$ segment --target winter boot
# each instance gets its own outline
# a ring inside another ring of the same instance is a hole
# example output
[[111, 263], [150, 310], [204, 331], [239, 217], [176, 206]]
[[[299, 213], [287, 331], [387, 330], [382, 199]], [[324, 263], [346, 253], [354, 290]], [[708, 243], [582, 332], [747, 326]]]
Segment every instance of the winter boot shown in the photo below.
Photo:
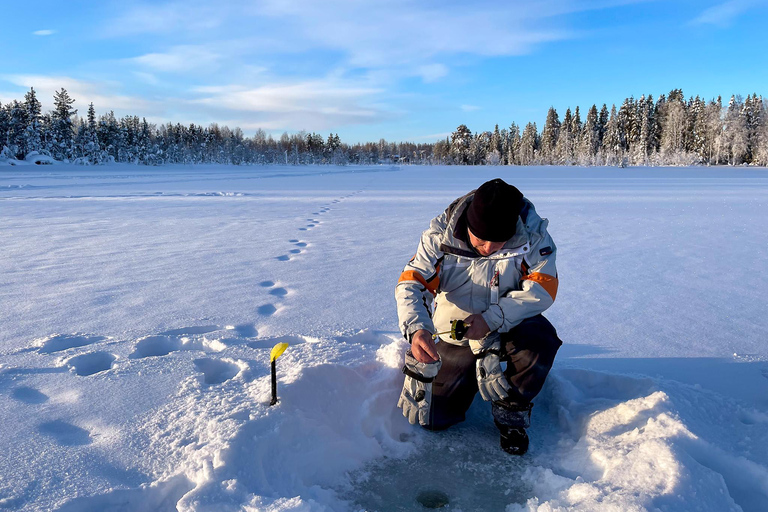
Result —
[[523, 455], [527, 452], [529, 445], [529, 438], [525, 429], [521, 427], [509, 427], [495, 423], [500, 432], [500, 447], [506, 452], [513, 455]]
[[500, 445], [503, 450], [513, 455], [522, 455], [527, 452], [529, 445], [529, 439], [525, 429], [530, 426], [530, 416], [533, 403], [523, 404], [519, 404], [502, 401], [497, 401], [492, 403], [492, 411], [494, 418], [494, 422], [500, 433]]

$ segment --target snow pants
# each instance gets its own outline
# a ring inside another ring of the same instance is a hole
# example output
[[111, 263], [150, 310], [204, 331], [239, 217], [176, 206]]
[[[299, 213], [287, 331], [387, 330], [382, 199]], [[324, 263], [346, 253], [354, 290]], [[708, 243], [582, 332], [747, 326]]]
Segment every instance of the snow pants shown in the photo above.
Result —
[[[531, 401], [541, 390], [554, 361], [556, 353], [562, 344], [552, 324], [541, 314], [525, 320], [508, 332], [501, 333], [502, 355], [501, 359], [508, 364], [504, 373], [511, 387], [508, 398], [502, 404], [493, 403], [494, 417], [498, 420], [497, 411], [508, 410], [525, 410], [525, 416], [529, 415]], [[459, 346], [440, 341], [436, 346], [442, 360], [442, 365], [433, 383], [429, 425], [424, 427], [431, 430], [442, 430], [464, 420], [466, 412], [471, 405], [478, 390], [476, 375], [476, 359], [469, 346]], [[528, 427], [527, 423], [513, 426]]]

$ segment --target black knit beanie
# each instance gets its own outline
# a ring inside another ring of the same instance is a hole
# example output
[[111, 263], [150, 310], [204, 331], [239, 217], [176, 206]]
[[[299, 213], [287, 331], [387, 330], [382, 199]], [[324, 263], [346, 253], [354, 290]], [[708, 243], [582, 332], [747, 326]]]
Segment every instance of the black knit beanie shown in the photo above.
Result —
[[467, 222], [472, 234], [485, 241], [498, 242], [506, 241], [514, 236], [518, 217], [523, 206], [523, 194], [515, 187], [508, 184], [501, 179], [497, 178], [482, 184], [476, 191], [467, 211]]

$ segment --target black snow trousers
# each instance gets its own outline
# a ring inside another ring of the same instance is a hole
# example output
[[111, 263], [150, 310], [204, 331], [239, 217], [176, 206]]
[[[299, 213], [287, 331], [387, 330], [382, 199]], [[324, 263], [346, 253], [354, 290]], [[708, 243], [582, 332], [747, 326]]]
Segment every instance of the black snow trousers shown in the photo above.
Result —
[[[541, 314], [525, 320], [508, 332], [501, 333], [502, 351], [502, 360], [508, 363], [504, 372], [511, 386], [508, 397], [503, 404], [494, 404], [494, 418], [498, 409], [528, 410], [533, 399], [541, 390], [554, 361], [556, 353], [562, 344], [552, 324]], [[442, 360], [441, 368], [433, 382], [430, 421], [426, 428], [432, 430], [441, 430], [463, 421], [466, 413], [478, 392], [478, 386], [476, 378], [476, 359], [469, 346], [459, 346], [440, 341], [436, 346]], [[528, 426], [527, 423], [513, 426]]]

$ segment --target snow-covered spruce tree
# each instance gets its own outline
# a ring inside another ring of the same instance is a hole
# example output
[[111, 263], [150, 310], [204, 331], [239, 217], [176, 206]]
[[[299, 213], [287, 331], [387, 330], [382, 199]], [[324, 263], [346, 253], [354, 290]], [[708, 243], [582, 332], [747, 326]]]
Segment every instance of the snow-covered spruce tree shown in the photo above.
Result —
[[579, 149], [579, 142], [583, 128], [579, 106], [576, 105], [570, 125], [570, 129], [572, 140], [570, 141], [569, 154], [569, 159], [572, 164], [578, 163], [579, 157], [578, 153]]
[[98, 128], [95, 110], [93, 103], [91, 102], [88, 107], [83, 150], [85, 158], [92, 164], [100, 164], [104, 163], [105, 157], [99, 143], [98, 134], [97, 135]]
[[602, 157], [602, 151], [603, 139], [607, 125], [610, 116], [609, 111], [606, 104], [604, 103], [601, 108], [598, 118], [598, 151], [597, 156], [600, 161], [598, 164], [603, 166]]
[[504, 163], [501, 132], [500, 132], [498, 124], [496, 124], [493, 132], [490, 137], [489, 145], [486, 151], [486, 162], [491, 165], [499, 165]]
[[567, 108], [563, 121], [561, 124], [554, 151], [552, 163], [559, 165], [569, 165], [572, 163], [573, 145], [573, 136], [571, 131], [572, 117], [570, 108]]
[[20, 159], [24, 158], [25, 133], [27, 124], [26, 115], [26, 110], [22, 104], [14, 99], [8, 106], [8, 119], [7, 146], [10, 153], [14, 155], [14, 158]]
[[52, 156], [57, 160], [68, 160], [73, 158], [74, 152], [74, 138], [75, 134], [74, 117], [78, 111], [71, 106], [76, 102], [69, 95], [65, 89], [61, 88], [60, 90], [54, 93], [54, 109], [52, 112], [52, 137], [48, 148]]
[[470, 157], [470, 149], [473, 138], [472, 133], [466, 125], [462, 124], [451, 134], [450, 152], [451, 160], [458, 165], [465, 165], [469, 163]]
[[555, 157], [555, 150], [561, 126], [557, 112], [554, 107], [550, 107], [547, 114], [544, 127], [541, 134], [539, 146], [540, 159], [542, 164], [550, 164], [554, 163]]
[[758, 130], [757, 144], [757, 148], [755, 152], [755, 162], [757, 165], [768, 166], [768, 106], [765, 101], [761, 101], [762, 109], [761, 116], [761, 123]]
[[41, 152], [42, 148], [41, 104], [37, 98], [33, 87], [25, 95], [24, 107], [26, 112], [26, 125], [23, 139], [23, 148], [20, 149], [25, 155], [33, 151]]
[[540, 141], [536, 124], [528, 122], [521, 137], [519, 156], [519, 165], [534, 165], [539, 163]]
[[521, 165], [521, 159], [520, 155], [521, 145], [521, 136], [520, 129], [517, 124], [513, 122], [510, 126], [507, 138], [506, 149], [504, 153], [506, 156], [506, 163], [510, 165]]
[[577, 154], [577, 163], [580, 165], [596, 165], [596, 158], [599, 148], [599, 138], [598, 115], [597, 107], [593, 104], [588, 112], [586, 120], [579, 136]]
[[601, 158], [604, 164], [612, 166], [623, 165], [624, 160], [624, 155], [622, 147], [622, 139], [618, 129], [617, 110], [614, 104], [612, 106], [610, 116], [606, 124], [604, 135], [602, 141], [601, 154]]
[[756, 152], [759, 145], [758, 141], [762, 122], [763, 108], [763, 104], [762, 97], [758, 97], [755, 92], [750, 98], [749, 94], [742, 109], [742, 113], [746, 127], [747, 133], [747, 144], [748, 148], [746, 162], [751, 164], [755, 157]]
[[120, 135], [120, 126], [112, 110], [108, 114], [100, 116], [97, 125], [96, 133], [99, 145], [105, 151], [107, 160], [117, 161], [117, 154], [120, 143], [119, 137]]
[[631, 146], [630, 155], [630, 159], [633, 165], [649, 165], [655, 149], [656, 132], [655, 113], [655, 106], [651, 94], [647, 98], [643, 95], [637, 103], [636, 126], [634, 130], [636, 133], [636, 140]]
[[8, 113], [0, 101], [0, 148], [7, 145], [8, 123], [9, 118]]
[[[637, 120], [637, 113], [636, 102], [632, 96], [624, 101], [618, 111], [617, 116], [616, 128], [618, 133], [620, 147], [623, 158], [628, 158], [631, 153], [630, 150], [636, 145], [639, 138], [639, 132]], [[624, 166], [629, 162], [622, 162]]]

